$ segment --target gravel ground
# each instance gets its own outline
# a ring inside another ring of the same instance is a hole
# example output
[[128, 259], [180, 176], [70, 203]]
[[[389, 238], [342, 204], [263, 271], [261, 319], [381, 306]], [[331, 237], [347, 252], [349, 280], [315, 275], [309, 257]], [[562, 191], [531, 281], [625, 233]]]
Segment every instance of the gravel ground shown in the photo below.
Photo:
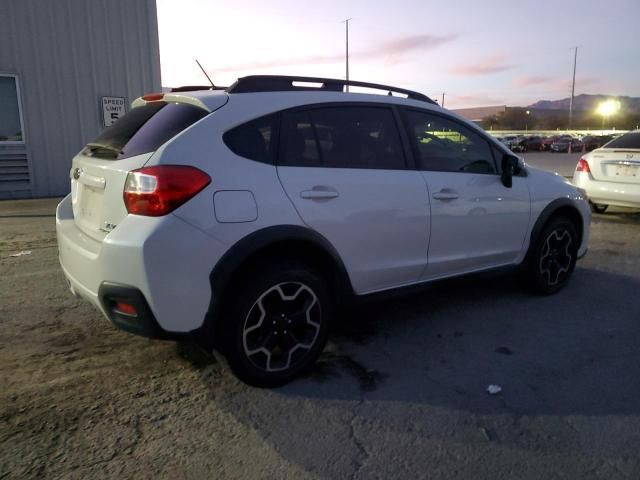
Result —
[[[579, 263], [570, 287], [554, 297], [535, 297], [521, 291], [510, 276], [491, 276], [448, 282], [414, 295], [365, 305], [342, 315], [329, 346], [316, 368], [306, 377], [278, 390], [253, 389], [238, 382], [214, 359], [194, 346], [142, 339], [116, 330], [90, 306], [70, 296], [57, 263], [52, 200], [0, 202], [0, 479], [17, 478], [440, 478], [445, 479], [640, 478], [640, 351], [637, 344], [640, 337], [640, 213], [624, 212], [593, 216], [591, 252]], [[502, 385], [502, 392], [491, 397], [485, 391], [488, 384]], [[22, 250], [32, 250], [29, 256], [9, 257]]]

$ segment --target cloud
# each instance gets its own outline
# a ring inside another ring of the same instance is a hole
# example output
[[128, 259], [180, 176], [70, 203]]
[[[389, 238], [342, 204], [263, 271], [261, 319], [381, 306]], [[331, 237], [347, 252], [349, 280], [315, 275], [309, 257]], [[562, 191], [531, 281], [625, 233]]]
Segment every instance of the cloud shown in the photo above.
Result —
[[396, 62], [408, 54], [418, 51], [429, 50], [450, 42], [458, 38], [454, 35], [442, 36], [438, 36], [425, 34], [419, 35], [412, 35], [404, 37], [384, 43], [367, 51], [355, 53], [355, 56], [361, 58], [376, 58], [380, 56], [385, 56], [387, 61]]
[[503, 55], [491, 55], [493, 56], [488, 56], [475, 63], [467, 63], [453, 66], [449, 69], [449, 73], [456, 75], [473, 76], [497, 73], [509, 70], [516, 66], [512, 64], [506, 63]]
[[554, 77], [545, 76], [537, 75], [527, 75], [514, 78], [512, 82], [514, 86], [519, 87], [525, 87], [544, 84], [556, 80]]
[[[455, 40], [456, 35], [441, 36], [425, 34], [410, 35], [376, 45], [364, 50], [350, 52], [350, 56], [355, 59], [365, 60], [382, 58], [386, 63], [397, 63], [410, 54], [431, 49]], [[214, 67], [215, 73], [235, 72], [239, 71], [256, 70], [287, 66], [329, 64], [344, 62], [344, 52], [327, 55], [315, 55], [300, 57], [290, 57], [218, 67]]]
[[506, 103], [503, 98], [497, 98], [481, 93], [477, 94], [464, 94], [460, 95], [452, 94], [446, 96], [445, 101], [445, 107], [450, 108], [468, 108], [480, 106], [495, 105], [505, 105]]
[[[514, 78], [512, 81], [514, 87], [522, 88], [538, 86], [542, 86], [545, 90], [552, 91], [569, 91], [571, 87], [571, 78], [567, 77], [534, 75], [526, 75]], [[580, 89], [597, 85], [600, 81], [593, 77], [579, 75], [576, 79], [576, 86]]]

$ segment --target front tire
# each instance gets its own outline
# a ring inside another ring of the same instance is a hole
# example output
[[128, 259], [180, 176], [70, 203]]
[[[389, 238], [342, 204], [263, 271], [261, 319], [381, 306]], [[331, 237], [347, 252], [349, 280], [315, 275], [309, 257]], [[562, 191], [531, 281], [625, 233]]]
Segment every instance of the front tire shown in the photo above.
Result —
[[566, 286], [574, 270], [577, 258], [578, 244], [578, 237], [574, 223], [563, 217], [557, 217], [549, 222], [544, 228], [532, 248], [526, 265], [525, 274], [529, 284], [537, 294], [548, 295], [556, 293]]
[[327, 341], [329, 321], [333, 308], [324, 280], [315, 270], [300, 263], [279, 262], [256, 265], [239, 280], [235, 282], [230, 303], [222, 322], [222, 350], [231, 369], [238, 378], [247, 384], [260, 387], [274, 387], [287, 383], [305, 371], [316, 361]]

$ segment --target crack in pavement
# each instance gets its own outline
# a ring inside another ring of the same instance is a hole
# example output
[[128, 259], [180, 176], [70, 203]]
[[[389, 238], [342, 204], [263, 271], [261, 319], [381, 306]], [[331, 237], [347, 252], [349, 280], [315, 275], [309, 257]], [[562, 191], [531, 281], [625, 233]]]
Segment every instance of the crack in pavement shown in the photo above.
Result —
[[356, 467], [355, 471], [351, 474], [351, 479], [355, 479], [366, 464], [370, 457], [369, 453], [362, 442], [357, 436], [354, 423], [358, 416], [356, 410], [364, 404], [364, 398], [361, 398], [357, 404], [352, 408], [353, 415], [349, 423], [349, 437], [359, 452], [361, 457], [365, 458], [356, 461]]

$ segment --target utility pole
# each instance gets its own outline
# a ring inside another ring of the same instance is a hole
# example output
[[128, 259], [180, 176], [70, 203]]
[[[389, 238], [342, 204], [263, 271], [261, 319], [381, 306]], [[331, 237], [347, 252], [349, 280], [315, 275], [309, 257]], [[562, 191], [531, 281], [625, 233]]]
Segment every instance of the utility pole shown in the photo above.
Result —
[[349, 87], [348, 83], [349, 79], [349, 21], [353, 19], [351, 18], [347, 18], [347, 19], [343, 21], [344, 22], [346, 27], [345, 31], [346, 49], [346, 58], [345, 56], [346, 64], [346, 79], [347, 83], [346, 85], [346, 89], [347, 93], [349, 91]]
[[570, 102], [569, 109], [569, 129], [573, 128], [572, 127], [573, 115], [573, 108], [575, 88], [576, 69], [577, 59], [577, 53], [578, 49], [577, 45], [574, 49], [574, 57], [573, 74], [571, 92]]
[[443, 108], [444, 108], [445, 96], [445, 92], [443, 92], [442, 95], [442, 101], [440, 106]]

